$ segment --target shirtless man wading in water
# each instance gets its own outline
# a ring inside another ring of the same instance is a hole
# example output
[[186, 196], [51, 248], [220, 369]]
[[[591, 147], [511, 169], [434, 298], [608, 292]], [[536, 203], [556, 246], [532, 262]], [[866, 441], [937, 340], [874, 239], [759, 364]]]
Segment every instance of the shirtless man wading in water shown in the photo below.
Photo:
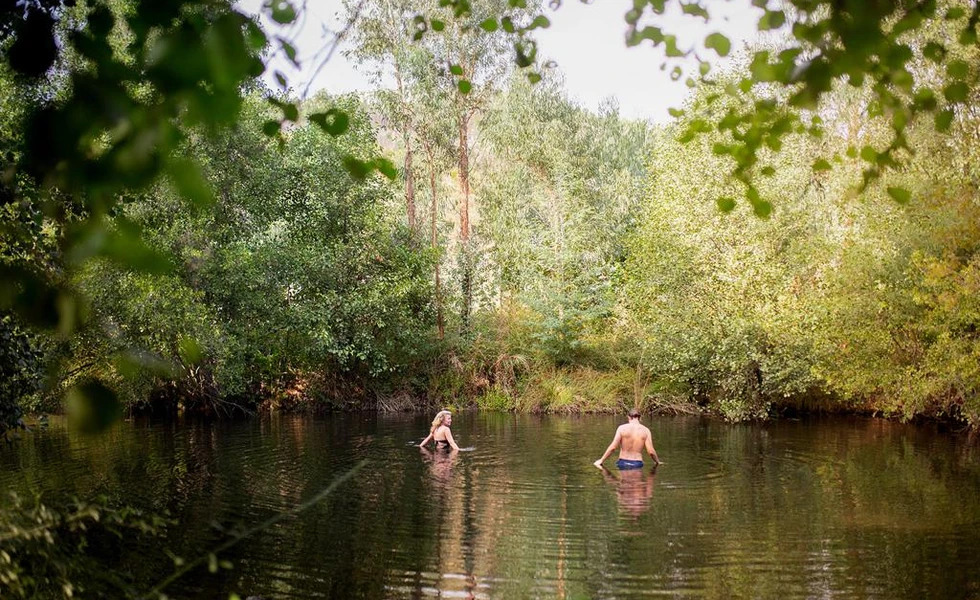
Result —
[[617, 466], [620, 470], [642, 468], [643, 464], [642, 450], [644, 446], [656, 465], [662, 464], [654, 448], [650, 430], [639, 422], [640, 414], [638, 410], [634, 409], [628, 413], [629, 423], [619, 426], [612, 441], [600, 459], [594, 462], [595, 466], [601, 468], [603, 463], [618, 446], [620, 450]]

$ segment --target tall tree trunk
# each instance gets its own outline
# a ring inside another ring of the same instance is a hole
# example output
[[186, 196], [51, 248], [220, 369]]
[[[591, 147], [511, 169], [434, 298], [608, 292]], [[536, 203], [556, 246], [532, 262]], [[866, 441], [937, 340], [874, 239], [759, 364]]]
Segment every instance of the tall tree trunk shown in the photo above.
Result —
[[458, 161], [461, 192], [460, 219], [461, 262], [463, 303], [461, 318], [462, 330], [466, 333], [469, 329], [469, 321], [472, 305], [472, 268], [469, 244], [470, 227], [469, 214], [469, 202], [470, 192], [468, 162], [468, 125], [469, 115], [465, 110], [461, 116], [459, 123], [459, 136]]
[[469, 200], [470, 192], [468, 162], [468, 125], [469, 115], [464, 113], [459, 122], [459, 133], [458, 162], [461, 194], [460, 215], [460, 239], [463, 244], [467, 246], [469, 239], [470, 228], [469, 219]]
[[437, 212], [438, 208], [437, 201], [437, 175], [435, 162], [431, 145], [425, 147], [429, 162], [431, 197], [431, 246], [435, 253], [436, 257], [434, 265], [435, 287], [435, 299], [438, 334], [439, 339], [444, 339], [444, 325], [442, 307], [440, 272], [440, 259], [438, 255], [438, 249]]
[[409, 111], [405, 108], [408, 104], [405, 93], [401, 71], [401, 66], [396, 52], [394, 63], [396, 82], [400, 100], [405, 111], [402, 129], [403, 140], [405, 145], [405, 156], [404, 167], [406, 187], [406, 206], [408, 226], [413, 233], [416, 229], [416, 220], [414, 178], [414, 172], [412, 167], [413, 155], [411, 140], [412, 121]]
[[404, 166], [406, 185], [406, 205], [408, 226], [413, 233], [416, 229], [416, 213], [415, 200], [414, 175], [412, 163], [413, 157], [410, 136], [410, 130], [407, 124], [403, 131], [403, 135], [406, 151]]

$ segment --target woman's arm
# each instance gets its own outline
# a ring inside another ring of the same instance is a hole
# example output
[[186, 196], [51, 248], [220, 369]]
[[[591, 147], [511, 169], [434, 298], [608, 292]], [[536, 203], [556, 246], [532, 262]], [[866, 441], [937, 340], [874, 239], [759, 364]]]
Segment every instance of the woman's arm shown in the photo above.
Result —
[[432, 438], [432, 433], [430, 433], [426, 438], [422, 440], [419, 444], [420, 447], [424, 447]]
[[450, 429], [446, 428], [446, 439], [449, 443], [453, 450], [460, 450], [457, 444], [454, 440], [453, 436]]

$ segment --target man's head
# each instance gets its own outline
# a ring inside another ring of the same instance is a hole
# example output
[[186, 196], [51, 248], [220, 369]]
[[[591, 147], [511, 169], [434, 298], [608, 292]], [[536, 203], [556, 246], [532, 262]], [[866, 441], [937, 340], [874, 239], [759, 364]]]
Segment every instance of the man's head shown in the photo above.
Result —
[[640, 411], [634, 408], [635, 409], [632, 409], [628, 412], [628, 416], [629, 420], [639, 420], [640, 416], [641, 416]]

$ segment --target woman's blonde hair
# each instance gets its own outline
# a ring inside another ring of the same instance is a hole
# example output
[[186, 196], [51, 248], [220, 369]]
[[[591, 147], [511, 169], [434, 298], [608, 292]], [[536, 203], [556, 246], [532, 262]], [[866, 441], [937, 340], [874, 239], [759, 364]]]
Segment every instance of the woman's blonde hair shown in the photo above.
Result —
[[434, 434], [438, 427], [442, 425], [445, 417], [452, 414], [449, 410], [441, 410], [435, 417], [430, 428], [430, 434]]

